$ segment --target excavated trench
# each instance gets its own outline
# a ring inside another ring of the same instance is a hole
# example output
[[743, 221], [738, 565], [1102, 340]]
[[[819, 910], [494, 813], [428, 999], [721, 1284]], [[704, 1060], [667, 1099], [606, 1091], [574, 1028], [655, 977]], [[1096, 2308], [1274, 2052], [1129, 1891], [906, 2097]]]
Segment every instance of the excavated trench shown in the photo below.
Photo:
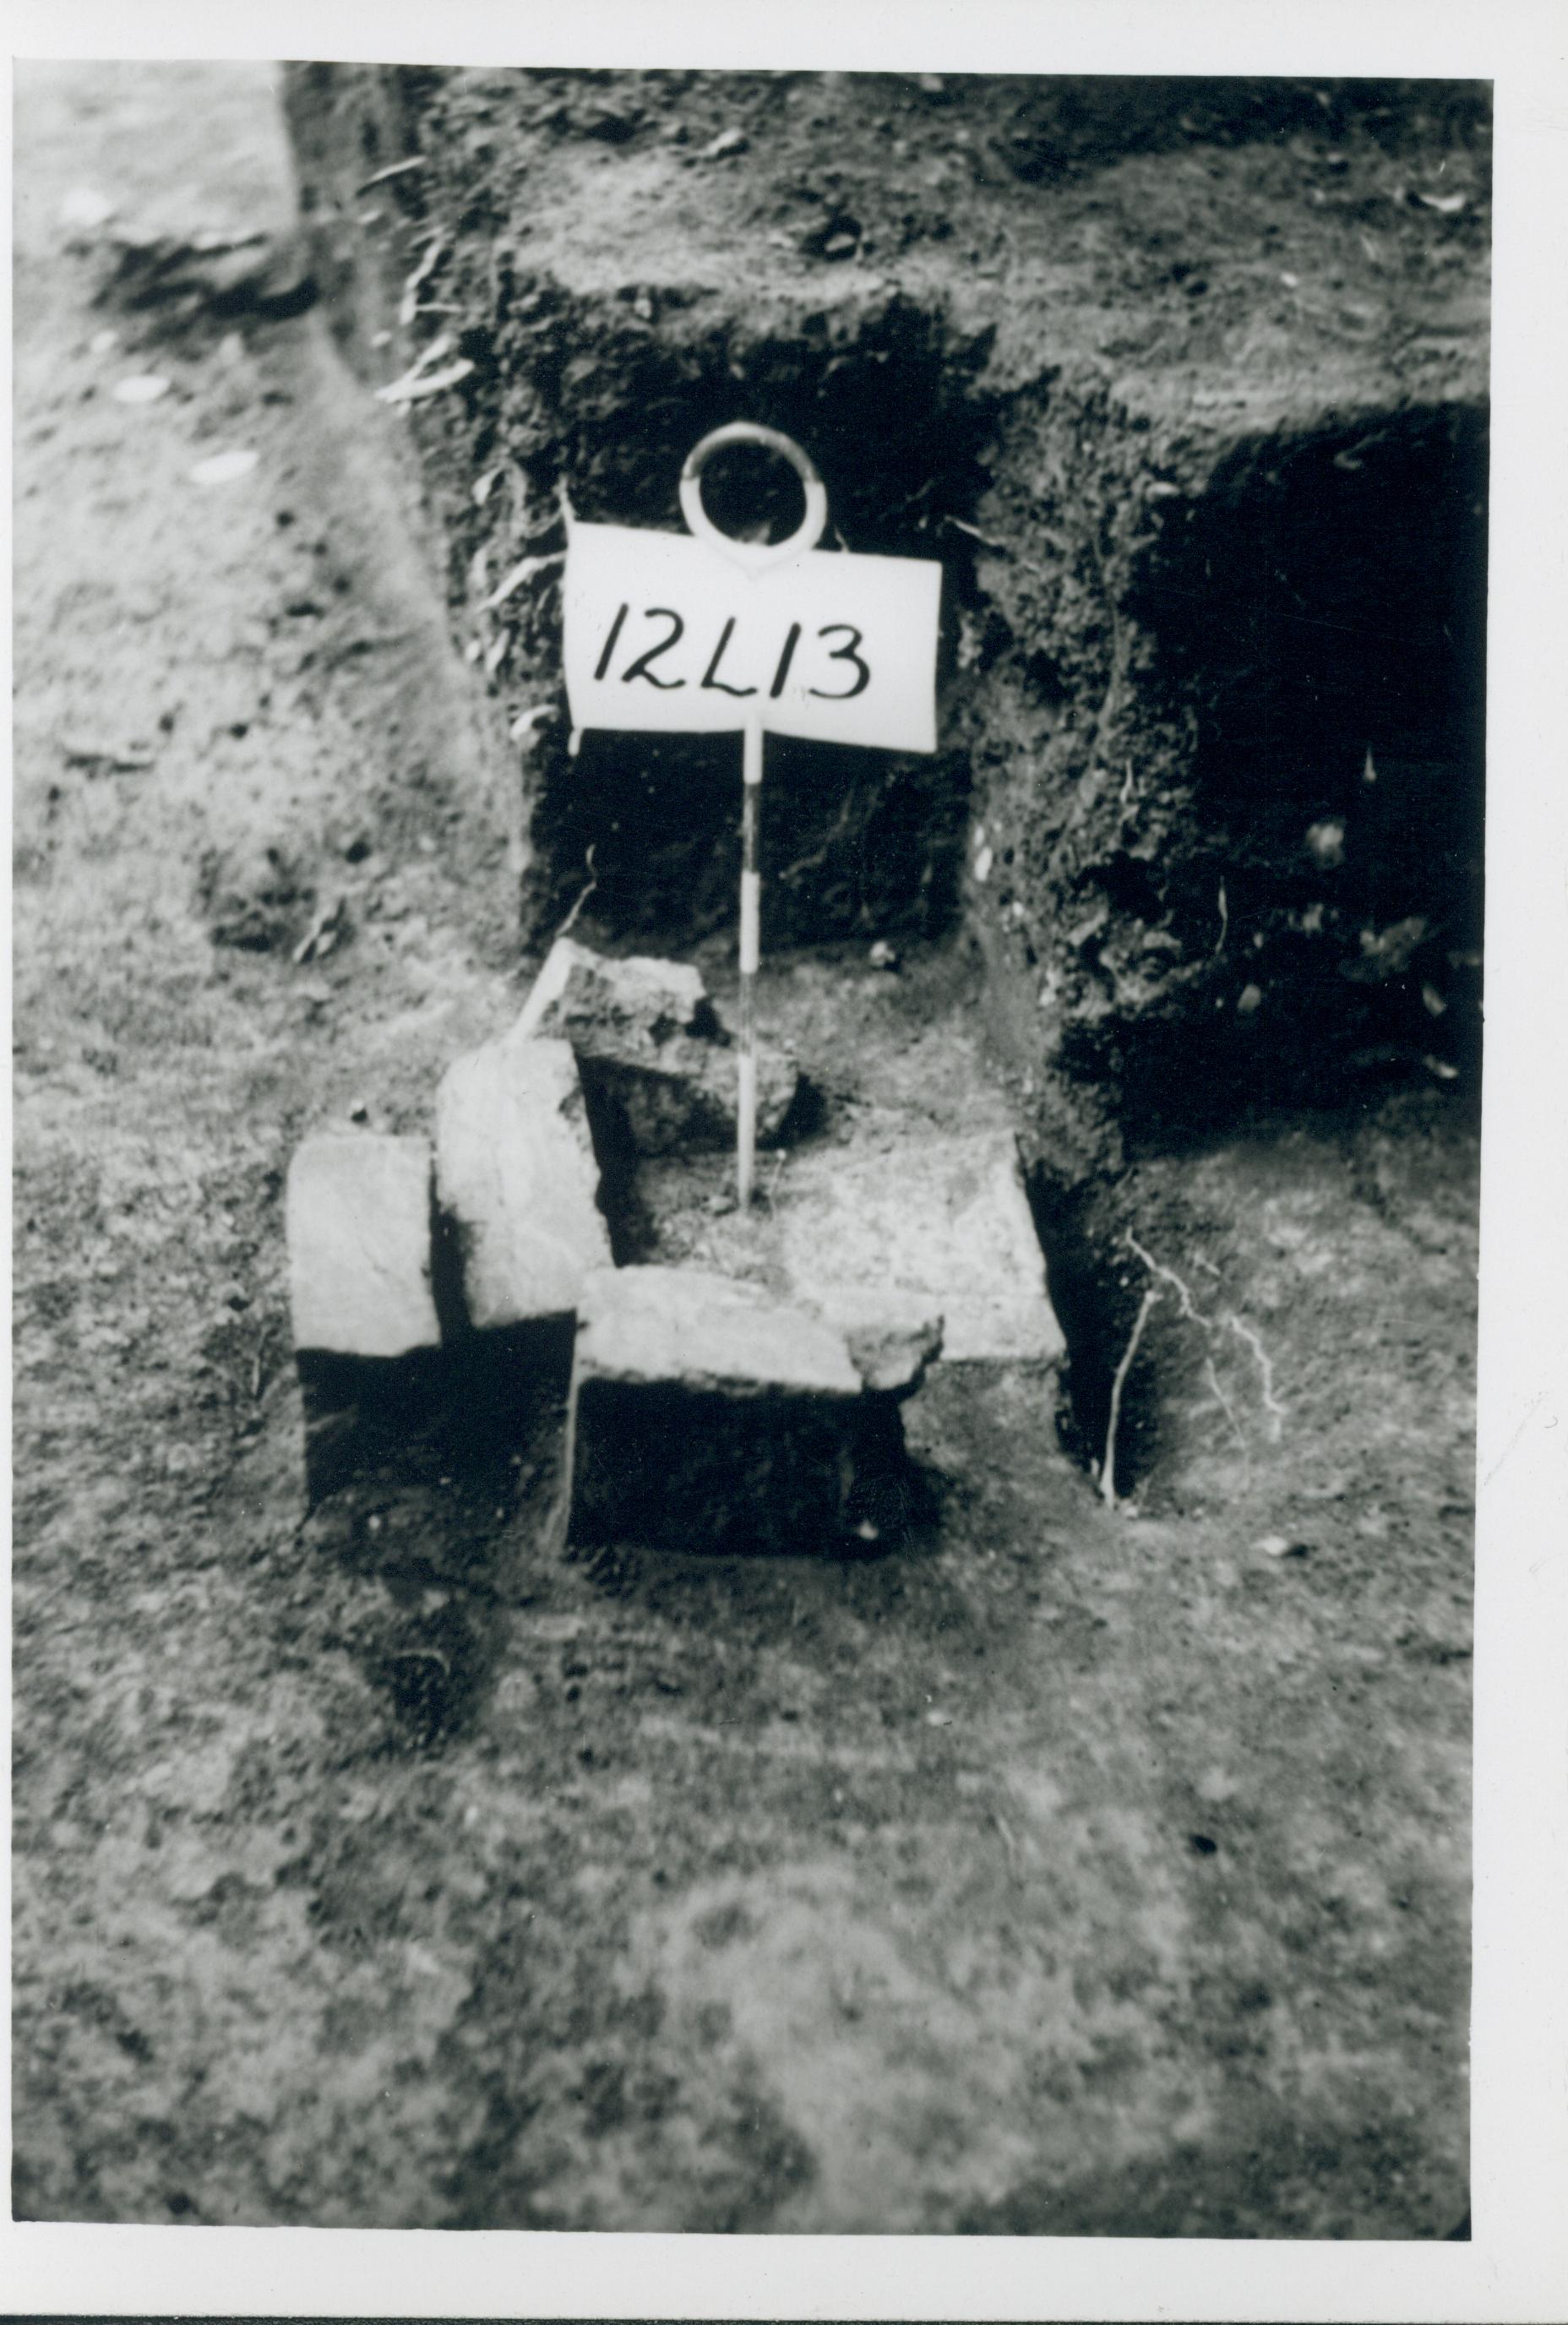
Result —
[[[1075, 891], [1077, 973], [1105, 1007], [1082, 1009], [1064, 1033], [1056, 1065], [1072, 1086], [1113, 1096], [1124, 1166], [1300, 1122], [1325, 1139], [1344, 1140], [1380, 1103], [1436, 1091], [1461, 1143], [1474, 1137], [1480, 1095], [1483, 880], [1486, 440], [1479, 415], [1416, 410], [1375, 431], [1246, 449], [1138, 593], [1137, 612], [1192, 720], [1190, 813], [1181, 836], [1155, 863], [1120, 850]], [[1031, 1182], [1036, 1218], [1071, 1356], [1069, 1437], [1087, 1461], [1101, 1458], [1117, 1367], [1127, 1349], [1146, 1283], [1125, 1269], [1126, 1232], [1137, 1222], [1113, 1180], [1068, 1177], [1044, 1155]], [[1156, 1333], [1123, 1385], [1121, 1476], [1132, 1485], [1158, 1465], [1161, 1408]], [[1146, 987], [1175, 961], [1177, 988], [1156, 1000]]]
[[[1293, 1115], [1350, 1123], [1381, 1095], [1461, 1079], [1450, 1106], [1473, 1127], [1480, 1071], [1485, 634], [1485, 424], [1478, 412], [1414, 409], [1383, 424], [1242, 446], [1134, 573], [1125, 609], [1144, 637], [1143, 703], [1190, 739], [1182, 810], [1158, 852], [1120, 844], [1054, 889], [1034, 800], [1009, 803], [1027, 836], [999, 852], [986, 885], [962, 878], [974, 779], [969, 753], [868, 766], [864, 754], [781, 741], [771, 746], [765, 854], [770, 940], [783, 948], [856, 934], [980, 943], [998, 988], [1038, 971], [1063, 918], [1080, 996], [1053, 1062], [1065, 1106], [1111, 1112], [1123, 1162]], [[678, 949], [730, 926], [736, 885], [735, 741], [591, 736], [536, 828], [552, 860], [590, 866], [599, 921], [611, 940]], [[1138, 1310], [1118, 1253], [1127, 1223], [1105, 1172], [1060, 1169], [1044, 1141], [1031, 1180], [1037, 1222], [1069, 1349], [1065, 1440], [1090, 1467], [1103, 1456], [1114, 1378]], [[947, 559], [941, 681], [959, 717], [987, 733], [988, 690], [1071, 723], [1071, 704], [1047, 654], [1003, 637], [967, 553]], [[859, 492], [854, 541], [887, 553], [919, 553], [904, 489], [924, 448], [900, 437]], [[798, 487], [756, 470], [716, 477], [709, 503], [722, 529], [784, 538], [799, 522]], [[1160, 1458], [1156, 1339], [1123, 1384], [1121, 1483], [1130, 1491]], [[974, 512], [985, 476], [975, 453], [947, 462], [941, 508]], [[925, 356], [882, 375], [895, 409], [922, 409], [933, 393]], [[965, 681], [957, 639], [990, 621], [993, 637]], [[819, 414], [812, 440], [854, 444]], [[852, 375], [877, 381], [874, 349]], [[1039, 1063], [1029, 1026], [1021, 1062]]]
[[1180, 1005], [1074, 1025], [1062, 1063], [1081, 1079], [1116, 1074], [1124, 1130], [1132, 1142], [1216, 1125], [1245, 1106], [1344, 1103], [1347, 1079], [1377, 1068], [1397, 1077], [1424, 1055], [1474, 1066], [1479, 1040], [1485, 637], [1485, 431], [1480, 414], [1412, 410], [1373, 430], [1244, 448], [1192, 515], [1172, 553], [1139, 578], [1133, 609], [1156, 645], [1161, 681], [1186, 701], [1194, 728], [1189, 825], [1157, 861], [1118, 851], [1096, 876], [1104, 921], [1077, 946], [1114, 998], [1121, 964], [1114, 933], [1131, 918], [1183, 963]]
[[[830, 490], [829, 546], [942, 560], [939, 751], [930, 758], [771, 743], [762, 832], [768, 950], [858, 939], [979, 947], [986, 1022], [1022, 1139], [1071, 1357], [1069, 1440], [1101, 1459], [1113, 1384], [1150, 1277], [1127, 1258], [1159, 1158], [1303, 1134], [1335, 1148], [1390, 1104], [1453, 1128], [1461, 1178], [1473, 1145], [1479, 1084], [1485, 580], [1485, 91], [1464, 84], [1124, 83], [787, 75], [483, 73], [310, 67], [292, 72], [286, 95], [314, 261], [347, 357], [372, 381], [457, 361], [463, 376], [403, 412], [455, 635], [484, 685], [527, 949], [582, 899], [598, 941], [680, 953], [724, 942], [738, 883], [735, 740], [592, 733], [573, 756], [560, 674], [560, 574], [566, 509], [585, 519], [680, 531], [676, 477], [693, 442], [738, 414], [784, 430], [811, 449]], [[1184, 1357], [1157, 1313], [1123, 1383], [1122, 1471], [1135, 1480], [1186, 1440]], [[728, 530], [789, 532], [794, 482], [740, 459], [710, 471], [709, 508]]]

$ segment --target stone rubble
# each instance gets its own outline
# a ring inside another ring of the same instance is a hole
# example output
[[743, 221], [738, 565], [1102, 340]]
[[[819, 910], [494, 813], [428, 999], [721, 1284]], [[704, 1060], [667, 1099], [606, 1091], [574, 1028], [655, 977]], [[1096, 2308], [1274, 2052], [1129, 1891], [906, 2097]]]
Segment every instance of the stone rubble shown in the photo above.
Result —
[[571, 937], [561, 937], [552, 945], [514, 1029], [518, 1036], [553, 1036], [589, 1049], [596, 1042], [609, 1044], [625, 1062], [655, 1064], [662, 1044], [673, 1033], [700, 1030], [708, 1001], [700, 972], [693, 966], [639, 955], [620, 959], [603, 957]]
[[[618, 1091], [643, 1144], [691, 1136], [702, 1085], [671, 1066], [730, 1058], [695, 968], [656, 959], [608, 960], [568, 939], [558, 941], [514, 1028], [449, 1065], [435, 1097], [435, 1144], [363, 1131], [307, 1139], [291, 1167], [287, 1220], [311, 1494], [421, 1430], [422, 1409], [453, 1394], [453, 1362], [502, 1365], [507, 1398], [527, 1382], [570, 1385], [566, 1476], [569, 1540], [585, 1544], [635, 1541], [676, 1551], [853, 1548], [906, 1530], [919, 1478], [905, 1452], [901, 1409], [937, 1361], [1054, 1362], [1063, 1352], [1011, 1134], [997, 1122], [942, 1133], [874, 1107], [858, 1116], [852, 1135], [801, 1150], [730, 1252], [695, 1264], [615, 1266], [595, 1144], [607, 1131], [590, 1094]], [[626, 1168], [612, 1122], [613, 1168]]]
[[942, 1316], [943, 1361], [1060, 1361], [1065, 1345], [1049, 1298], [1044, 1268], [1011, 1134], [989, 1130], [955, 1133], [900, 1130], [880, 1143], [864, 1141], [795, 1154], [775, 1209], [784, 1270], [796, 1299], [825, 1311], [853, 1290], [878, 1301], [894, 1292], [912, 1297]]
[[[663, 1154], [679, 1146], [724, 1146], [735, 1137], [738, 1053], [712, 1007], [696, 968], [645, 957], [609, 959], [567, 936], [552, 946], [515, 1029], [515, 1034], [561, 1038], [571, 1044], [591, 1097], [612, 1107], [637, 1153]], [[793, 1061], [774, 1044], [758, 1044], [757, 1137], [763, 1145], [775, 1142], [795, 1097], [799, 1077]]]
[[438, 1345], [441, 1337], [431, 1283], [431, 1159], [429, 1143], [422, 1137], [358, 1132], [311, 1135], [296, 1149], [287, 1174], [286, 1220], [293, 1338], [297, 1351], [374, 1359], [394, 1358]]
[[[877, 1394], [852, 1357], [844, 1336], [821, 1316], [780, 1301], [761, 1287], [691, 1269], [631, 1267], [593, 1274], [583, 1284], [568, 1421], [567, 1540], [580, 1545], [632, 1542], [678, 1551], [795, 1552], [877, 1540], [910, 1476], [895, 1394]], [[887, 1370], [906, 1394], [923, 1344], [911, 1341]]]
[[436, 1183], [439, 1204], [456, 1234], [468, 1322], [481, 1331], [574, 1314], [584, 1274], [612, 1263], [608, 1227], [597, 1201], [599, 1180], [577, 1065], [568, 1042], [514, 1032], [455, 1061], [442, 1079], [436, 1100]]
[[312, 1505], [420, 1427], [437, 1394], [441, 1336], [432, 1284], [431, 1153], [422, 1137], [361, 1131], [319, 1134], [304, 1140], [290, 1162], [285, 1204], [292, 1330], [301, 1397], [306, 1497]]
[[741, 1396], [777, 1395], [858, 1396], [863, 1385], [841, 1335], [818, 1318], [779, 1301], [760, 1285], [699, 1270], [662, 1266], [632, 1266], [593, 1275], [582, 1286], [576, 1360], [580, 1375], [640, 1385], [664, 1383], [689, 1390]]

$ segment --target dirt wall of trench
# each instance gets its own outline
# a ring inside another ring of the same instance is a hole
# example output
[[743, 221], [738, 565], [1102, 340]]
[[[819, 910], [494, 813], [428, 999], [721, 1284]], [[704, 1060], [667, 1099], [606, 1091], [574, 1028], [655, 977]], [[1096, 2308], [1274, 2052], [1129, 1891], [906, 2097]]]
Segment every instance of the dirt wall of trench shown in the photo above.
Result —
[[1349, 1073], [1398, 1079], [1473, 1051], [1479, 997], [1480, 810], [1484, 607], [1486, 90], [1471, 84], [1113, 81], [899, 76], [540, 73], [296, 67], [287, 90], [304, 208], [342, 341], [365, 377], [391, 381], [437, 339], [475, 367], [451, 390], [407, 407], [413, 462], [444, 551], [449, 606], [521, 801], [524, 940], [567, 908], [595, 846], [596, 912], [610, 936], [678, 944], [727, 925], [734, 895], [734, 749], [725, 738], [596, 737], [567, 758], [556, 562], [493, 601], [517, 562], [561, 550], [562, 493], [582, 517], [678, 529], [678, 467], [707, 428], [745, 415], [797, 434], [827, 477], [836, 538], [855, 550], [940, 557], [945, 568], [940, 751], [932, 760], [778, 745], [765, 837], [770, 944], [946, 930], [964, 916], [988, 955], [996, 1032], [1062, 1182], [1148, 1133], [1253, 1103], [1334, 1103]]

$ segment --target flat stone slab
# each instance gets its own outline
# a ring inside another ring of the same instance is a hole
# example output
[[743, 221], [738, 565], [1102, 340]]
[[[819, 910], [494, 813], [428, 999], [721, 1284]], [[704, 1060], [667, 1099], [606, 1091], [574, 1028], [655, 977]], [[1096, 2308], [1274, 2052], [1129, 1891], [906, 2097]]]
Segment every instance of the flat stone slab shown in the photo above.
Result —
[[483, 1330], [573, 1314], [585, 1275], [612, 1262], [608, 1226], [596, 1203], [599, 1180], [576, 1061], [567, 1042], [521, 1035], [515, 1031], [457, 1060], [442, 1078], [436, 1103], [436, 1184], [440, 1208], [454, 1226], [460, 1255], [464, 1300], [469, 1323]]
[[589, 1278], [583, 1289], [571, 1395], [568, 1450], [568, 1540], [578, 1544], [636, 1543], [675, 1551], [789, 1552], [872, 1544], [899, 1524], [914, 1497], [897, 1398], [869, 1390], [840, 1333], [821, 1317], [782, 1301], [760, 1286], [694, 1270], [636, 1266]]
[[431, 1287], [431, 1154], [426, 1139], [369, 1133], [318, 1135], [305, 1139], [292, 1158], [287, 1179], [286, 1226], [293, 1337], [296, 1350], [364, 1358], [392, 1358], [440, 1345], [441, 1334]]
[[841, 1334], [817, 1316], [782, 1302], [758, 1285], [694, 1269], [635, 1266], [596, 1274], [583, 1284], [575, 1359], [577, 1376], [639, 1384], [662, 1383], [736, 1397], [771, 1395], [858, 1396], [864, 1385]]
[[[660, 1155], [684, 1145], [723, 1145], [735, 1137], [739, 1052], [715, 1014], [699, 971], [692, 966], [648, 957], [609, 958], [567, 936], [553, 944], [515, 1028], [516, 1034], [554, 1037], [571, 1042], [591, 1093], [614, 1104], [636, 1153]], [[763, 1145], [775, 1140], [796, 1095], [799, 1077], [793, 1061], [775, 1045], [758, 1044], [757, 1136]]]
[[849, 1294], [911, 1296], [942, 1316], [943, 1360], [1060, 1360], [1065, 1345], [1047, 1290], [1044, 1266], [1010, 1132], [1001, 1130], [932, 1134], [912, 1125], [794, 1155], [781, 1178], [775, 1209], [777, 1248], [784, 1276], [797, 1299], [826, 1312]]

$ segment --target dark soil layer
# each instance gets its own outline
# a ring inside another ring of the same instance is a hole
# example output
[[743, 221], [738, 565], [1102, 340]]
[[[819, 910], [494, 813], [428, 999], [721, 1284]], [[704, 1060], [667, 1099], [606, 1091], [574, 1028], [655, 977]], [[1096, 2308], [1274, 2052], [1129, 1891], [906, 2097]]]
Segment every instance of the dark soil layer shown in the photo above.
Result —
[[[1056, 1384], [1027, 1368], [940, 1373], [906, 1409], [930, 1503], [925, 1529], [896, 1556], [563, 1555], [556, 1514], [561, 1407], [456, 1372], [409, 1430], [305, 1515], [298, 1385], [287, 1357], [282, 1175], [302, 1127], [359, 1111], [388, 1128], [424, 1127], [440, 1070], [507, 1023], [522, 986], [506, 811], [399, 503], [403, 424], [339, 369], [311, 316], [199, 327], [105, 300], [101, 248], [71, 248], [61, 194], [90, 180], [170, 227], [287, 227], [285, 162], [264, 73], [247, 68], [31, 69], [22, 86], [18, 275], [14, 2200], [26, 2218], [498, 2228], [1436, 2237], [1464, 2217], [1472, 1144], [1463, 1079], [1355, 1086], [1354, 1104], [1132, 1136], [1120, 1181], [1035, 1174], [1057, 1301], [1073, 1346], [1070, 1442], [1101, 1452], [1112, 1385], [1146, 1291], [1161, 1295], [1124, 1384], [1114, 1511], [1057, 1437]], [[946, 503], [895, 520], [845, 463], [834, 505], [854, 546], [932, 546], [942, 513], [1013, 523], [977, 473], [981, 364], [1022, 382], [1132, 326], [1109, 293], [1136, 265], [1173, 331], [1198, 333], [1202, 302], [1241, 280], [1236, 242], [1201, 294], [1148, 242], [1148, 218], [1190, 237], [1271, 186], [1338, 376], [1387, 376], [1333, 320], [1345, 188], [1471, 183], [1463, 106], [1415, 144], [1331, 92], [1281, 91], [1258, 145], [1230, 88], [1185, 92], [1207, 144], [1151, 105], [1145, 151], [1106, 165], [1091, 106], [1055, 93], [1059, 179], [1041, 175], [1044, 128], [889, 82], [887, 134], [948, 171], [916, 200], [869, 136], [836, 141], [860, 241], [909, 210], [902, 269], [958, 242], [992, 351], [936, 301], [884, 297], [858, 258], [782, 253], [746, 344], [796, 365], [799, 394], [850, 387], [874, 332], [923, 364], [929, 410], [886, 421], [936, 448]], [[381, 208], [404, 272], [411, 212], [473, 215], [428, 282], [431, 298], [498, 315], [479, 268], [549, 241], [552, 187], [590, 187], [573, 264], [522, 261], [568, 365], [617, 345], [602, 288], [703, 276], [656, 332], [624, 305], [659, 381], [718, 379], [711, 351], [778, 176], [679, 156], [740, 121], [808, 158], [829, 149], [790, 124], [849, 102], [818, 83], [339, 82], [365, 179], [441, 117], [425, 169], [385, 181], [357, 209]], [[1023, 757], [976, 753], [1028, 710], [1036, 769], [1057, 727], [1030, 691], [1028, 634], [954, 555], [953, 755], [859, 779], [856, 811], [921, 834], [909, 891], [840, 836], [773, 929], [765, 1021], [788, 1030], [831, 1110], [928, 1092], [938, 1107], [997, 1103], [974, 1077], [998, 988], [968, 936], [906, 937], [902, 975], [869, 974], [863, 931], [951, 917], [965, 783], [995, 852], [970, 884], [994, 961]], [[543, 352], [414, 422], [469, 632], [465, 563], [543, 545], [555, 474], [588, 513], [664, 519], [675, 456], [707, 419], [676, 397], [663, 436], [618, 411], [609, 372], [535, 403]], [[1434, 283], [1473, 295], [1470, 217], [1389, 204], [1386, 318], [1436, 312]], [[1406, 461], [1450, 425], [1467, 338], [1410, 347]], [[582, 882], [552, 742], [531, 798], [537, 899]], [[520, 596], [510, 662], [491, 674], [505, 718], [555, 685], [551, 606]], [[642, 868], [628, 842], [598, 932], [625, 938]], [[254, 474], [220, 489], [192, 483], [192, 465], [237, 446]], [[666, 215], [669, 263], [640, 273], [625, 255]], [[125, 373], [170, 377], [160, 402], [112, 400]], [[1235, 900], [1222, 962], [1262, 955]], [[1032, 306], [973, 268], [1035, 269]], [[778, 231], [809, 236], [824, 206], [800, 192]], [[789, 927], [857, 941], [783, 956]], [[1062, 237], [1010, 224], [1048, 196]], [[320, 959], [294, 958], [324, 915], [337, 931]], [[728, 930], [701, 952], [721, 1000]]]
[[1152, 1117], [1224, 1116], [1246, 1102], [1337, 1103], [1350, 1061], [1374, 1051], [1406, 1077], [1470, 1059], [1477, 1027], [1485, 464], [1487, 92], [1471, 84], [1033, 81], [896, 76], [435, 72], [310, 67], [290, 76], [290, 114], [313, 245], [346, 348], [366, 375], [387, 380], [440, 334], [476, 366], [460, 386], [417, 408], [411, 426], [442, 536], [453, 621], [489, 673], [497, 758], [524, 767], [511, 727], [526, 712], [527, 921], [559, 918], [593, 843], [607, 925], [680, 943], [727, 920], [733, 891], [734, 745], [599, 737], [571, 762], [558, 682], [557, 564], [491, 608], [482, 601], [519, 557], [560, 549], [561, 489], [584, 517], [679, 529], [675, 481], [685, 452], [712, 425], [744, 415], [794, 432], [822, 466], [839, 538], [856, 550], [939, 557], [947, 568], [941, 755], [930, 761], [781, 746], [767, 802], [772, 940], [942, 930], [965, 885], [990, 959], [997, 1029], [1035, 1090], [1043, 1152], [1068, 1179]]

